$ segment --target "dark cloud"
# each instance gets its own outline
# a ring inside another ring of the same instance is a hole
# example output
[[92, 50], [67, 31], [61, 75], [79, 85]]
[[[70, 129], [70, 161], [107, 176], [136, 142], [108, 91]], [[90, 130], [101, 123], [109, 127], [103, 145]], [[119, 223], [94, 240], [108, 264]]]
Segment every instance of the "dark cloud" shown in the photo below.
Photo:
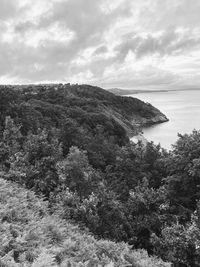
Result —
[[103, 45], [99, 47], [94, 51], [93, 55], [100, 55], [105, 53], [109, 51], [108, 50], [107, 46]]
[[131, 51], [135, 52], [137, 48], [140, 44], [142, 42], [143, 38], [139, 36], [138, 37], [135, 33], [133, 37], [128, 36], [128, 38], [125, 37], [120, 44], [115, 47], [115, 51], [117, 52], [116, 60], [120, 62], [123, 62], [129, 51]]
[[30, 30], [37, 28], [35, 27], [37, 26], [33, 23], [29, 21], [21, 21], [14, 26], [14, 31], [17, 33], [19, 33], [23, 34], [29, 31]]
[[104, 13], [100, 6], [100, 1], [91, 0], [87, 0], [87, 5], [85, 0], [70, 0], [68, 1], [63, 1], [54, 3], [53, 8], [53, 12], [45, 18], [42, 18], [38, 26], [43, 28], [48, 26], [53, 23], [58, 22], [63, 25], [64, 25], [72, 31], [74, 32], [76, 37], [71, 44], [71, 54], [75, 55], [86, 48], [91, 47], [97, 45], [103, 41], [103, 34], [112, 24], [114, 22], [121, 17], [125, 17], [130, 15], [130, 10], [129, 5], [121, 5], [109, 13]]
[[156, 36], [150, 34], [144, 37], [136, 34], [131, 38], [129, 36], [128, 40], [124, 39], [122, 43], [115, 48], [118, 53], [117, 60], [123, 61], [127, 55], [129, 51], [132, 51], [138, 59], [147, 55], [152, 54], [157, 54], [163, 56], [173, 54], [182, 53], [187, 50], [200, 49], [200, 36], [196, 36], [192, 31], [187, 31], [181, 32], [174, 30], [165, 31], [164, 33], [159, 34]]

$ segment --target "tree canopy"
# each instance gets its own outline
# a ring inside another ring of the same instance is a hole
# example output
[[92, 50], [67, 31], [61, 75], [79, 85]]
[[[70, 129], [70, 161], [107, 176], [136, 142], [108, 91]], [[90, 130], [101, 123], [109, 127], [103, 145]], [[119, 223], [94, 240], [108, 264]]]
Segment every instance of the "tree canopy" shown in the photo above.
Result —
[[128, 137], [131, 131], [138, 130], [136, 122], [130, 126], [130, 118], [135, 116], [148, 119], [160, 112], [138, 100], [118, 97], [100, 89], [87, 86], [77, 86], [61, 85], [57, 87], [33, 86], [22, 88], [9, 88], [7, 97], [5, 89], [0, 90], [3, 101], [1, 106], [0, 129], [0, 211], [1, 217], [0, 236], [0, 265], [8, 267], [15, 266], [139, 266], [169, 266], [168, 261], [177, 266], [200, 266], [200, 260], [200, 146], [200, 131], [195, 130], [190, 134], [180, 135], [172, 150], [168, 152], [152, 143], [145, 145], [131, 143]]

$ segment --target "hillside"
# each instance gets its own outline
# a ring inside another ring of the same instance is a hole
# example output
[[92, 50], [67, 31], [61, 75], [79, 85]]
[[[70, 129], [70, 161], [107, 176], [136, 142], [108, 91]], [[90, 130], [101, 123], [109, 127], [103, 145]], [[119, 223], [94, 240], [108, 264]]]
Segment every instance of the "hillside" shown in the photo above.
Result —
[[59, 218], [59, 215], [50, 215], [47, 207], [48, 203], [39, 198], [32, 192], [20, 187], [13, 183], [9, 183], [0, 178], [0, 212], [1, 216], [0, 235], [0, 266], [5, 267], [17, 267], [21, 266], [28, 267], [65, 267], [69, 266], [74, 267], [96, 267], [100, 266], [109, 267], [120, 267], [124, 266], [143, 267], [166, 267], [170, 265], [155, 258], [150, 258], [145, 251], [132, 251], [129, 246], [123, 243], [116, 243], [104, 240], [97, 240], [85, 230], [81, 230], [76, 226]]
[[[2, 86], [0, 92], [0, 258], [2, 267], [33, 267], [66, 266], [109, 267], [168, 266], [167, 261], [178, 267], [200, 267], [200, 205], [199, 182], [200, 150], [200, 131], [194, 131], [189, 135], [179, 135], [179, 139], [170, 152], [165, 151], [158, 145], [151, 143], [132, 143], [128, 137], [126, 127], [135, 131], [145, 122], [154, 123], [161, 113], [150, 105], [135, 99], [116, 96], [99, 88], [85, 85], [61, 85], [21, 86]], [[161, 261], [149, 256], [157, 256]]]
[[56, 85], [38, 85], [16, 86], [0, 86], [0, 110], [1, 114], [0, 119], [0, 124], [3, 124], [6, 115], [10, 115], [14, 118], [17, 118], [19, 122], [23, 124], [23, 130], [26, 131], [31, 128], [34, 132], [38, 127], [49, 127], [49, 125], [60, 128], [66, 118], [71, 118], [77, 123], [85, 128], [89, 128], [93, 130], [97, 125], [105, 126], [105, 124], [109, 124], [112, 135], [118, 135], [117, 130], [122, 132], [125, 131], [124, 135], [128, 134], [130, 136], [136, 133], [139, 127], [167, 121], [166, 116], [153, 106], [145, 103], [135, 98], [117, 96], [107, 91], [100, 88], [87, 85], [67, 85], [58, 84]]

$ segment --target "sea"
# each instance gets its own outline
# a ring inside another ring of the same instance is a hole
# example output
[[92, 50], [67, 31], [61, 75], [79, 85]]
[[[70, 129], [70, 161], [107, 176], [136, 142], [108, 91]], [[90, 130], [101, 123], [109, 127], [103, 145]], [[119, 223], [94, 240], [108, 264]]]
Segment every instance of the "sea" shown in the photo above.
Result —
[[171, 145], [177, 141], [177, 133], [184, 134], [186, 133], [189, 134], [195, 129], [200, 131], [200, 89], [198, 90], [170, 91], [160, 92], [154, 92], [140, 93], [134, 94], [129, 96], [137, 98], [145, 102], [150, 103], [157, 108], [168, 117], [169, 121], [164, 123], [154, 125], [143, 129], [144, 136], [148, 141], [152, 141], [156, 144], [160, 143], [163, 148], [169, 150], [173, 147]]

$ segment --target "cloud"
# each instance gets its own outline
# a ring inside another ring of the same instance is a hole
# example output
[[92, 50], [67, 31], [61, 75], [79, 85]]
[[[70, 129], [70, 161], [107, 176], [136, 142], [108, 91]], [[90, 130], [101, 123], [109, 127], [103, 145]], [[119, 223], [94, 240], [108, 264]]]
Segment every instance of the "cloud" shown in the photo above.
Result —
[[10, 1], [5, 0], [1, 0], [0, 3], [0, 20], [4, 20], [14, 16], [16, 15], [17, 11], [19, 11], [19, 6], [17, 5], [17, 1], [13, 0], [8, 0]]
[[161, 56], [184, 53], [185, 51], [189, 50], [200, 49], [200, 32], [196, 33], [191, 30], [172, 29], [174, 30], [167, 30], [169, 31], [155, 33], [151, 35], [149, 34], [146, 36], [142, 36], [134, 33], [132, 39], [129, 34], [127, 39], [125, 38], [120, 45], [115, 48], [118, 54], [117, 59], [123, 61], [127, 55], [129, 51], [132, 51], [138, 59], [139, 58], [151, 54], [157, 54]]
[[[99, 1], [87, 0], [87, 6], [85, 0], [78, 0], [74, 1], [71, 0], [67, 1], [50, 1], [51, 5], [46, 6], [42, 5], [38, 12], [36, 7], [40, 7], [38, 0], [33, 4], [29, 1], [25, 1], [23, 8], [23, 14], [26, 20], [21, 20], [21, 15], [14, 21], [11, 19], [3, 22], [10, 23], [9, 27], [1, 37], [2, 50], [7, 56], [7, 61], [15, 64], [7, 64], [10, 68], [10, 75], [14, 75], [23, 81], [40, 81], [49, 77], [62, 80], [68, 78], [68, 72], [70, 75], [71, 61], [75, 60], [86, 48], [98, 45], [102, 40], [103, 33], [115, 19], [125, 16], [129, 13], [127, 6], [118, 6], [107, 12], [99, 6]], [[6, 59], [3, 56], [2, 61]], [[4, 73], [3, 69], [0, 75]]]
[[[162, 1], [158, 0], [148, 0], [144, 1], [141, 1], [141, 5], [138, 11], [138, 20], [141, 23], [141, 27], [146, 29], [146, 31], [157, 31], [165, 29], [177, 27], [190, 28], [199, 27], [200, 25], [199, 15], [200, 11], [200, 2], [193, 0], [175, 0], [177, 1], [169, 0]], [[138, 5], [139, 0], [136, 0], [136, 10]]]
[[115, 69], [115, 73], [114, 77], [113, 74], [114, 70], [108, 70], [103, 80], [101, 81], [104, 86], [109, 88], [110, 87], [119, 87], [133, 89], [133, 88], [140, 89], [138, 88], [147, 89], [147, 88], [154, 89], [162, 89], [168, 87], [168, 90], [171, 86], [172, 85], [176, 85], [178, 81], [179, 83], [180, 78], [178, 74], [173, 74], [169, 71], [164, 70], [159, 68], [159, 67], [148, 65], [139, 70], [135, 71], [134, 72], [133, 68], [128, 67], [128, 66], [122, 69]]
[[90, 83], [107, 87], [119, 86], [124, 87], [164, 87], [178, 86], [176, 84], [193, 83], [200, 84], [199, 70], [200, 66], [200, 22], [199, 18], [200, 8], [200, 2], [192, 0], [136, 0], [132, 1], [126, 0], [117, 0], [113, 1], [103, 0], [0, 0], [0, 82], [16, 82], [20, 83], [50, 81]]
[[94, 55], [100, 55], [105, 53], [109, 51], [108, 50], [107, 46], [103, 45], [99, 47], [94, 51]]

